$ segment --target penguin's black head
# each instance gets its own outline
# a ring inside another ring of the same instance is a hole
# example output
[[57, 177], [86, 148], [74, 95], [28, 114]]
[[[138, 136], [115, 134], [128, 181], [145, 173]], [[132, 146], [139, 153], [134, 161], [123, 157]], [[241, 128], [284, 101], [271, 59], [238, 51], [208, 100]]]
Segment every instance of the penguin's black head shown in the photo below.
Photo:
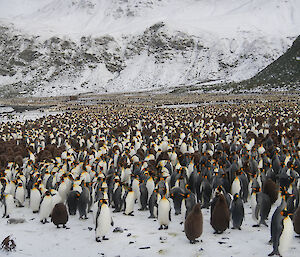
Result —
[[239, 194], [237, 192], [234, 196], [234, 199], [232, 200], [236, 201], [239, 197]]
[[253, 187], [252, 190], [252, 194], [253, 192], [257, 193], [261, 191], [260, 187]]
[[219, 185], [216, 190], [216, 193], [220, 193], [219, 194], [223, 193], [223, 187], [220, 185]]
[[45, 194], [46, 196], [50, 196], [51, 195], [50, 191], [46, 191]]
[[105, 199], [100, 199], [99, 201], [104, 204], [107, 204], [107, 200]]
[[284, 209], [279, 213], [284, 217], [287, 217], [292, 215], [293, 213], [289, 210], [286, 208]]
[[188, 183], [187, 185], [186, 183], [185, 188], [190, 191], [191, 189], [191, 187]]
[[2, 185], [5, 185], [6, 183], [6, 179], [5, 178], [1, 178], [0, 181]]

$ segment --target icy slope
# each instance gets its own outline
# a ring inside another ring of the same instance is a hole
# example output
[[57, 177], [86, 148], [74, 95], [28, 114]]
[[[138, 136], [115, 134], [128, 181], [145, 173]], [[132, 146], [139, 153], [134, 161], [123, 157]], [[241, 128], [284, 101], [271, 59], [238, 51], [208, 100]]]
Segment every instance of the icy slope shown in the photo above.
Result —
[[300, 1], [292, 0], [128, 0], [0, 0], [0, 21], [1, 31], [0, 40], [0, 91], [2, 95], [10, 95], [25, 91], [30, 94], [45, 95], [77, 94], [82, 92], [133, 91], [156, 89], [181, 85], [187, 85], [210, 81], [238, 81], [250, 78], [275, 60], [289, 48], [294, 40], [300, 33]]

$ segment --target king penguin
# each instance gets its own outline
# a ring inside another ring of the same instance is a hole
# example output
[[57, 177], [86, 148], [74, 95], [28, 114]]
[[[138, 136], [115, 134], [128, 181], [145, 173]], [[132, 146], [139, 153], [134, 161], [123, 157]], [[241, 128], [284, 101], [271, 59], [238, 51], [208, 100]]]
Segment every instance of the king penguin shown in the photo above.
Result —
[[90, 195], [89, 190], [83, 183], [82, 187], [82, 191], [78, 199], [78, 209], [80, 217], [78, 218], [83, 219], [88, 219], [87, 214], [88, 205], [90, 200]]
[[191, 244], [193, 244], [200, 241], [196, 240], [196, 238], [198, 238], [202, 235], [203, 229], [203, 218], [201, 210], [201, 206], [198, 202], [193, 208], [191, 212], [188, 215], [185, 221], [184, 225], [184, 229], [186, 236], [190, 241]]
[[46, 191], [42, 201], [41, 202], [40, 208], [39, 211], [40, 221], [44, 224], [48, 222], [47, 219], [50, 215], [52, 211], [52, 197], [50, 191]]
[[268, 227], [266, 223], [266, 219], [267, 219], [271, 209], [271, 203], [270, 199], [268, 195], [262, 192], [261, 192], [259, 187], [254, 187], [251, 196], [251, 201], [252, 217], [254, 221], [258, 222], [258, 224], [252, 226], [254, 227], [258, 227], [262, 224], [263, 224]]
[[243, 201], [239, 196], [238, 194], [235, 194], [231, 205], [231, 214], [233, 226], [233, 229], [237, 229], [241, 230], [241, 226], [244, 219], [244, 206]]
[[281, 254], [287, 251], [289, 247], [293, 237], [293, 225], [292, 221], [290, 217], [291, 213], [285, 208], [280, 213], [280, 218], [277, 219], [277, 223], [274, 228], [272, 232], [273, 250], [268, 256], [271, 256], [276, 255], [281, 256]]
[[17, 200], [19, 208], [20, 207], [24, 207], [25, 197], [25, 189], [22, 183], [20, 182], [19, 182], [17, 187], [15, 191], [15, 199]]
[[229, 226], [230, 216], [228, 205], [225, 198], [223, 194], [217, 191], [216, 195], [212, 202], [211, 207], [211, 214], [210, 223], [215, 231], [215, 233], [220, 234], [224, 232]]
[[67, 209], [65, 205], [66, 204], [61, 203], [57, 203], [54, 207], [51, 216], [51, 221], [56, 225], [58, 229], [59, 227], [59, 225], [63, 225], [63, 228], [66, 228], [66, 224], [68, 220], [68, 214]]
[[171, 210], [170, 201], [166, 198], [165, 194], [159, 202], [158, 205], [158, 221], [160, 225], [159, 230], [164, 229], [168, 229], [168, 226], [171, 220]]
[[42, 195], [40, 189], [39, 191], [38, 185], [36, 182], [34, 186], [30, 191], [30, 208], [33, 212], [34, 213], [38, 213], [40, 205], [42, 199]]
[[113, 221], [111, 215], [110, 209], [105, 199], [100, 199], [98, 202], [98, 208], [95, 220], [96, 221], [95, 234], [95, 238], [97, 242], [101, 242], [101, 238], [103, 240], [107, 240], [109, 239], [104, 236], [109, 232], [110, 226], [113, 226]]
[[158, 204], [161, 198], [161, 195], [159, 194], [157, 189], [155, 189], [152, 194], [149, 200], [149, 206], [150, 216], [148, 218], [154, 219], [153, 218], [157, 217], [157, 210]]
[[9, 218], [13, 211], [13, 210], [15, 207], [14, 199], [12, 195], [10, 194], [4, 194], [3, 197], [2, 201], [4, 205], [4, 213], [2, 217], [5, 218]]
[[135, 194], [133, 190], [131, 189], [133, 188], [129, 188], [127, 192], [126, 192], [124, 196], [125, 200], [125, 208], [124, 213], [125, 215], [134, 216], [133, 212], [134, 210]]
[[300, 237], [300, 205], [296, 210], [293, 216], [294, 231], [298, 234], [298, 237]]
[[73, 190], [69, 192], [67, 198], [67, 202], [68, 210], [70, 215], [76, 215], [77, 208], [78, 204], [78, 200], [80, 196], [80, 193], [77, 191]]

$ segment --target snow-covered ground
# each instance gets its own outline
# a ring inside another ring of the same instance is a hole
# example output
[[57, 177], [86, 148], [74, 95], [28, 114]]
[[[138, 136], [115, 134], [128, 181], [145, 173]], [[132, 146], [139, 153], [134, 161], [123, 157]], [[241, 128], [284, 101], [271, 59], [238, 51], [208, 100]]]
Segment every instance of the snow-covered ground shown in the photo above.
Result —
[[208, 33], [215, 33], [221, 36], [235, 36], [240, 32], [246, 33], [252, 31], [266, 33], [270, 35], [297, 36], [299, 32], [300, 17], [299, 12], [300, 5], [298, 0], [183, 0], [102, 0], [0, 0], [0, 19], [14, 23], [18, 27], [32, 34], [43, 36], [55, 35], [70, 36], [74, 38], [79, 38], [83, 35], [91, 35], [96, 36], [109, 34], [115, 36], [139, 33], [158, 21], [164, 21], [174, 28], [191, 34]]
[[[272, 251], [272, 246], [267, 243], [270, 238], [270, 228], [263, 226], [259, 228], [253, 228], [254, 222], [251, 217], [251, 210], [248, 203], [245, 204], [245, 218], [241, 231], [237, 230], [228, 229], [222, 234], [217, 235], [213, 233], [213, 229], [209, 223], [210, 211], [206, 209], [202, 209], [204, 220], [203, 234], [200, 238], [202, 241], [194, 245], [190, 244], [186, 237], [181, 223], [184, 218], [184, 213], [177, 216], [174, 215], [174, 209], [172, 209], [172, 219], [168, 230], [158, 230], [159, 225], [157, 220], [148, 219], [149, 211], [138, 211], [136, 206], [133, 217], [124, 215], [121, 213], [113, 213], [114, 226], [108, 236], [109, 240], [98, 243], [95, 240], [95, 236], [92, 212], [87, 220], [80, 220], [78, 215], [69, 217], [67, 225], [70, 229], [57, 228], [53, 223], [48, 223], [44, 225], [39, 222], [38, 214], [32, 214], [31, 210], [27, 207], [28, 203], [24, 208], [16, 208], [13, 217], [16, 218], [24, 218], [26, 222], [19, 224], [7, 224], [7, 219], [0, 219], [0, 238], [1, 242], [7, 235], [12, 235], [17, 245], [16, 252], [12, 252], [7, 256], [40, 256], [45, 257], [62, 256], [69, 257], [120, 256], [124, 257], [141, 256], [205, 256], [209, 257], [224, 256], [242, 257], [249, 256], [261, 257], [266, 256]], [[299, 238], [294, 238], [289, 252], [282, 255], [285, 257], [299, 256], [300, 246], [300, 242]], [[114, 227], [119, 227], [123, 229], [123, 233], [113, 233]], [[274, 210], [274, 205], [269, 216], [268, 225]], [[145, 247], [151, 247], [147, 249], [139, 249]]]
[[0, 123], [2, 122], [6, 122], [11, 121], [9, 122], [14, 122], [18, 121], [23, 122], [27, 120], [35, 120], [45, 116], [51, 115], [55, 115], [60, 113], [60, 112], [47, 109], [30, 110], [26, 110], [23, 112], [17, 112], [11, 107], [0, 107]]

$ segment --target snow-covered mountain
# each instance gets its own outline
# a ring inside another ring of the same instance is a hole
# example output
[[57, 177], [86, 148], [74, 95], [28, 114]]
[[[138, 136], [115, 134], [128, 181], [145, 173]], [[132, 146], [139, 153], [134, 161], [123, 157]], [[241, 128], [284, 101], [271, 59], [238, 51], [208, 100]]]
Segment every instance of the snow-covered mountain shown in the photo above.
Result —
[[275, 60], [287, 50], [300, 32], [300, 1], [296, 0], [8, 0], [0, 0], [0, 93], [4, 95], [25, 92], [36, 95], [50, 95], [73, 94], [90, 92], [138, 91], [199, 84], [211, 81], [239, 81], [250, 78]]

